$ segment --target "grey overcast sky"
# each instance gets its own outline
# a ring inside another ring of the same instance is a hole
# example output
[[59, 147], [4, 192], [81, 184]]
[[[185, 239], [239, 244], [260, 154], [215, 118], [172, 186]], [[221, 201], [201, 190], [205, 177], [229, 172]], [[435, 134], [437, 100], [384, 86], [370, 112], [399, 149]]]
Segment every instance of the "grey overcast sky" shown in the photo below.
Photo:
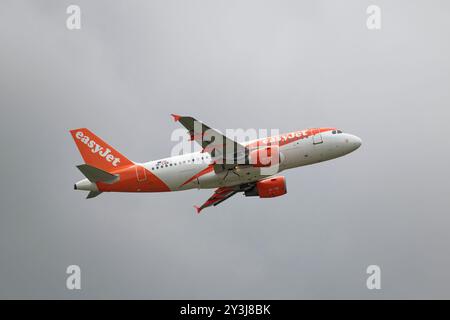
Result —
[[[447, 129], [450, 113], [450, 1], [388, 0], [307, 1], [289, 0], [227, 0], [35, 1], [5, 0], [0, 2], [0, 173], [0, 298], [221, 298], [288, 299], [313, 298], [450, 298], [449, 138]], [[202, 203], [213, 191], [207, 190], [160, 194], [105, 194], [88, 201], [71, 187], [82, 176], [75, 166], [82, 162], [68, 130], [85, 125], [134, 161], [146, 161], [168, 156], [173, 145], [169, 135], [179, 126], [171, 120], [170, 113], [190, 114], [216, 128], [277, 128], [284, 132], [316, 126], [334, 126], [362, 137], [364, 145], [352, 154], [333, 161], [287, 171], [288, 195], [267, 200], [237, 196], [197, 216], [191, 205]], [[82, 291], [68, 291], [65, 286], [67, 265], [78, 264], [82, 271]], [[373, 3], [382, 9], [382, 30], [370, 32], [366, 26], [366, 8]], [[66, 8], [70, 3], [81, 6], [81, 30], [69, 31], [66, 27]], [[367, 265], [380, 265], [382, 290], [366, 289]]]

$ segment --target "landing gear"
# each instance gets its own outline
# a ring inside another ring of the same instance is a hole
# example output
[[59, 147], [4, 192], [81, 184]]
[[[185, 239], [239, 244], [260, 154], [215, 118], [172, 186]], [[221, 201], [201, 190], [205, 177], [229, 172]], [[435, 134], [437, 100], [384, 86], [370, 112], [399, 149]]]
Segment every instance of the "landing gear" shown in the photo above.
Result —
[[240, 178], [241, 176], [235, 171], [239, 169], [238, 166], [236, 166], [230, 169], [227, 169], [227, 173], [225, 175], [223, 179], [225, 181], [229, 174], [231, 172]]

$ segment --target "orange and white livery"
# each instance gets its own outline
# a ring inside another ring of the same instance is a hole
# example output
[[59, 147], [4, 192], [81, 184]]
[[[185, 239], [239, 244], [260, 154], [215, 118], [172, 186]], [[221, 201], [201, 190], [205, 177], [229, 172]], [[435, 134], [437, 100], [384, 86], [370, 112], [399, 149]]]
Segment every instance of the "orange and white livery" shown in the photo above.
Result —
[[130, 160], [86, 128], [75, 129], [70, 131], [85, 163], [76, 167], [87, 177], [75, 184], [74, 189], [89, 191], [87, 198], [93, 198], [103, 192], [158, 192], [179, 191], [191, 189], [215, 189], [214, 193], [202, 206], [195, 206], [198, 213], [204, 208], [217, 205], [240, 191], [247, 196], [258, 196], [262, 198], [278, 197], [287, 193], [285, 178], [277, 174], [285, 170], [333, 159], [348, 154], [361, 146], [361, 139], [351, 134], [345, 133], [335, 128], [315, 128], [297, 131], [242, 143], [230, 139], [199, 121], [187, 116], [172, 115], [175, 121], [179, 122], [187, 129], [191, 139], [201, 146], [201, 151], [171, 157], [142, 163], [138, 163]]

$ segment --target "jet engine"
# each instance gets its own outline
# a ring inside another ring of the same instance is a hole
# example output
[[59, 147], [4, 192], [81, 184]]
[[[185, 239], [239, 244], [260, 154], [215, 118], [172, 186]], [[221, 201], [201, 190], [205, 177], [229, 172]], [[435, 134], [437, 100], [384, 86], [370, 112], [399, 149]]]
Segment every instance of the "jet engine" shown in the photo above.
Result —
[[254, 187], [246, 191], [245, 192], [245, 196], [258, 196], [261, 198], [271, 198], [281, 196], [287, 193], [286, 182], [284, 176], [277, 176], [258, 181]]

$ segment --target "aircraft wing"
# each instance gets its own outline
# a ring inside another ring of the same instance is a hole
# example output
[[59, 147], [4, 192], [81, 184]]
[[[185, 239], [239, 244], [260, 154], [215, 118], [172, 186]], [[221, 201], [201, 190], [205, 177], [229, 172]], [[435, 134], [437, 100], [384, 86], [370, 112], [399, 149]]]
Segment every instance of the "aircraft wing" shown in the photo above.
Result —
[[215, 190], [213, 195], [203, 204], [200, 206], [194, 206], [197, 211], [197, 213], [199, 213], [205, 208], [212, 206], [216, 206], [231, 197], [237, 193], [245, 191], [254, 187], [255, 183], [248, 183], [240, 185], [239, 185], [232, 187], [221, 187]]
[[211, 128], [205, 124], [189, 116], [183, 116], [172, 114], [175, 121], [180, 123], [188, 130], [191, 140], [195, 141], [203, 148], [203, 152], [209, 152], [214, 159], [222, 158], [227, 160], [222, 162], [228, 164], [237, 163], [237, 159], [244, 159], [248, 151], [246, 147], [239, 143], [233, 140], [228, 138], [217, 130]]
[[239, 191], [237, 191], [230, 187], [221, 187], [217, 189], [216, 189], [213, 195], [203, 204], [199, 207], [198, 206], [194, 206], [197, 211], [197, 213], [200, 213], [203, 209], [211, 206], [215, 206], [219, 204], [232, 196], [238, 192]]

